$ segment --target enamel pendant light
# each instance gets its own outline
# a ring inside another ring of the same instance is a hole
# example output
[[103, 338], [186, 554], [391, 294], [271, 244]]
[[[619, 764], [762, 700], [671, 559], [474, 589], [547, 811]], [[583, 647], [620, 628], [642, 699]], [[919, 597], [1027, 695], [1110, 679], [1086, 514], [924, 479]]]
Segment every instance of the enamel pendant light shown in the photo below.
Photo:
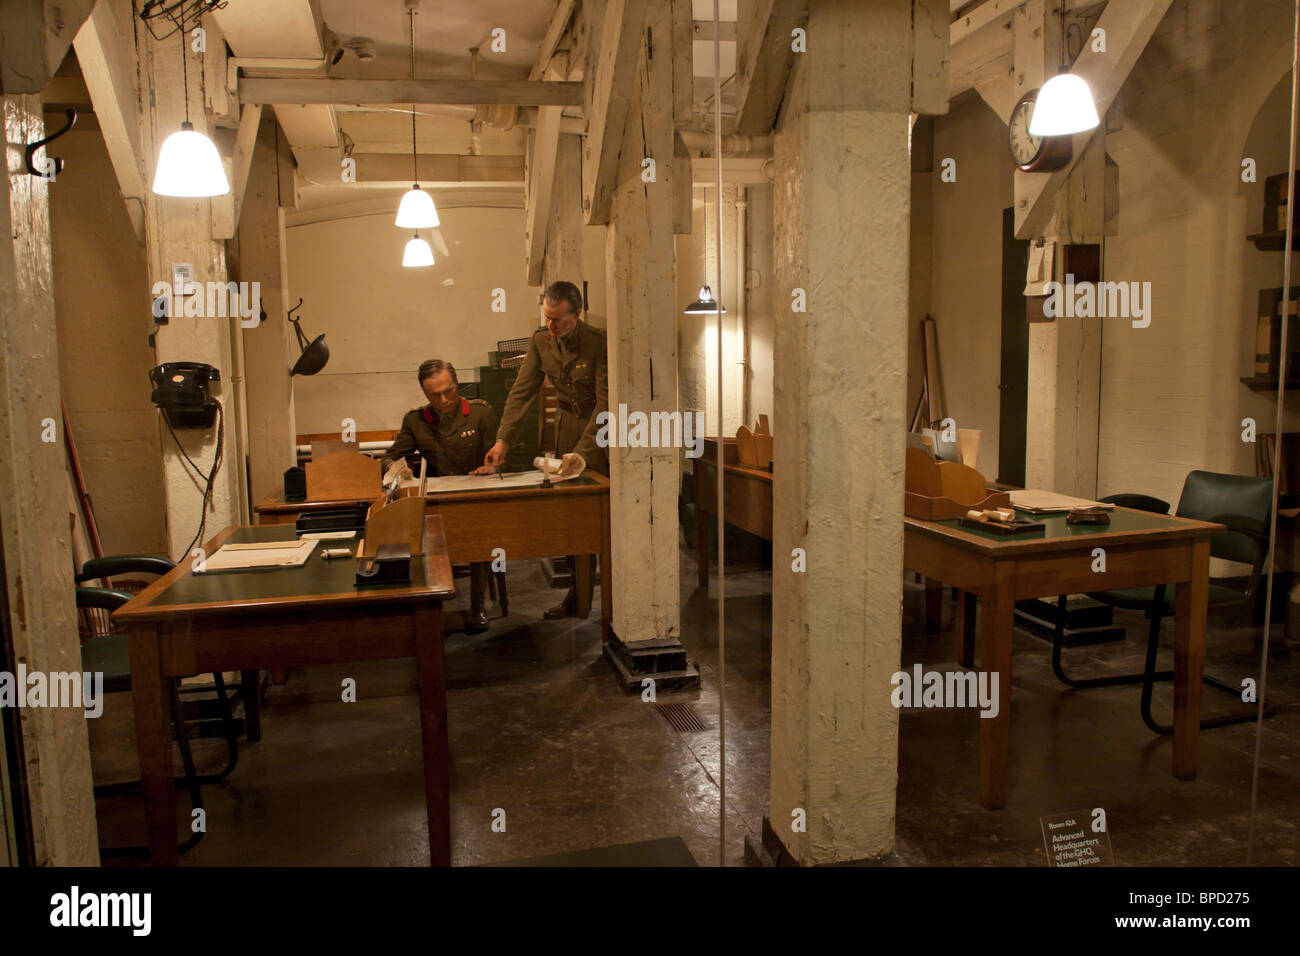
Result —
[[221, 159], [213, 142], [205, 135], [195, 130], [189, 119], [188, 100], [187, 65], [183, 32], [181, 42], [185, 100], [185, 119], [180, 130], [168, 136], [160, 150], [152, 190], [157, 195], [188, 198], [214, 197], [229, 194], [230, 188]]
[[[413, 186], [401, 199], [395, 222], [398, 227], [416, 229], [432, 229], [440, 225], [433, 199], [429, 193], [422, 190], [418, 184], [418, 154], [416, 148], [416, 113], [414, 102], [411, 109], [413, 168]], [[413, 20], [415, 13], [415, 4], [411, 4], [408, 13], [410, 20], [411, 77], [415, 80], [415, 57]], [[418, 236], [408, 244], [408, 256], [412, 244], [417, 241]], [[432, 254], [429, 250], [428, 255], [429, 262], [420, 264], [432, 264]], [[423, 243], [427, 251], [429, 245], [423, 240], [418, 240]]]
[[1045, 83], [1038, 93], [1028, 129], [1030, 135], [1043, 137], [1068, 135], [1094, 129], [1100, 122], [1095, 103], [1088, 84], [1082, 77], [1072, 74], [1064, 61], [1068, 56], [1064, 4], [1062, 4], [1062, 61], [1060, 73]]
[[435, 261], [432, 250], [427, 240], [421, 238], [418, 233], [406, 244], [403, 257], [402, 266], [410, 268], [433, 266]]
[[714, 298], [708, 285], [704, 285], [700, 291], [698, 299], [687, 306], [684, 313], [689, 315], [726, 313], [726, 309], [722, 307]]

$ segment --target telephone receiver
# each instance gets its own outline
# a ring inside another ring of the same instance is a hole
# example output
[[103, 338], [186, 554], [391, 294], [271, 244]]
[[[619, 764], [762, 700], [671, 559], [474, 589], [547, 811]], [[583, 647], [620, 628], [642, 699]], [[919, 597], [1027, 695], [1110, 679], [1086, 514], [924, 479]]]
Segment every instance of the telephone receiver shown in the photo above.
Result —
[[221, 381], [219, 370], [209, 365], [192, 362], [173, 362], [161, 364], [148, 372], [153, 389], [150, 400], [163, 411], [173, 428], [209, 428], [215, 419], [218, 403], [209, 395], [210, 382]]

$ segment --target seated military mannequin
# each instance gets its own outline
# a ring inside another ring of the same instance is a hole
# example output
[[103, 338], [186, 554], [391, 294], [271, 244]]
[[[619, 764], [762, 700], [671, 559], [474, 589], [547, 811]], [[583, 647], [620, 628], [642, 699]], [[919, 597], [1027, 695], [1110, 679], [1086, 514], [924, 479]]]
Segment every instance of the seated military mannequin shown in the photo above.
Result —
[[[406, 412], [400, 430], [382, 463], [384, 471], [395, 461], [418, 450], [428, 464], [428, 474], [435, 476], [494, 473], [498, 468], [483, 464], [484, 458], [496, 441], [497, 423], [493, 410], [486, 401], [460, 399], [455, 367], [440, 359], [431, 359], [421, 364], [417, 373], [420, 385], [430, 404]], [[488, 623], [482, 609], [484, 592], [490, 566], [488, 562], [470, 563], [470, 609], [467, 630], [474, 634], [486, 630]]]

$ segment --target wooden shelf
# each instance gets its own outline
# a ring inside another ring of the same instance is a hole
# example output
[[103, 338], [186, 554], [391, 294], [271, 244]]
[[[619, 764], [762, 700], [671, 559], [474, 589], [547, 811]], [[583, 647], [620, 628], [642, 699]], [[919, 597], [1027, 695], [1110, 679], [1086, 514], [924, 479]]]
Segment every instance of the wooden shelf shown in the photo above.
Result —
[[[1247, 236], [1247, 240], [1251, 242], [1261, 251], [1284, 251], [1286, 243], [1286, 230], [1276, 230]], [[1300, 249], [1300, 232], [1295, 232], [1293, 236], [1292, 249]]]
[[[1278, 384], [1278, 379], [1264, 376], [1257, 376], [1240, 378], [1240, 382], [1252, 390], [1258, 392], [1276, 391]], [[1300, 378], [1288, 378], [1285, 383], [1285, 388], [1289, 390], [1295, 388], [1300, 389]]]

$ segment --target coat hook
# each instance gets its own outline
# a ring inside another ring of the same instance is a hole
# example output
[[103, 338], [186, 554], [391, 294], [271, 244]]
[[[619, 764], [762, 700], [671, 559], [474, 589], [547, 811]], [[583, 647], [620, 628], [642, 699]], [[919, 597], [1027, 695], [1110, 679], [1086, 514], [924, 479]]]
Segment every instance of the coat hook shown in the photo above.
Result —
[[[52, 134], [25, 147], [25, 163], [27, 172], [32, 175], [50, 179], [61, 173], [64, 167], [64, 159], [47, 157], [46, 162], [47, 170], [43, 171], [36, 168], [33, 163], [33, 156], [36, 150], [41, 148], [57, 139], [73, 128], [77, 118], [77, 110], [68, 107], [65, 111], [67, 122], [65, 126]], [[48, 172], [48, 165], [53, 163], [53, 173]]]

